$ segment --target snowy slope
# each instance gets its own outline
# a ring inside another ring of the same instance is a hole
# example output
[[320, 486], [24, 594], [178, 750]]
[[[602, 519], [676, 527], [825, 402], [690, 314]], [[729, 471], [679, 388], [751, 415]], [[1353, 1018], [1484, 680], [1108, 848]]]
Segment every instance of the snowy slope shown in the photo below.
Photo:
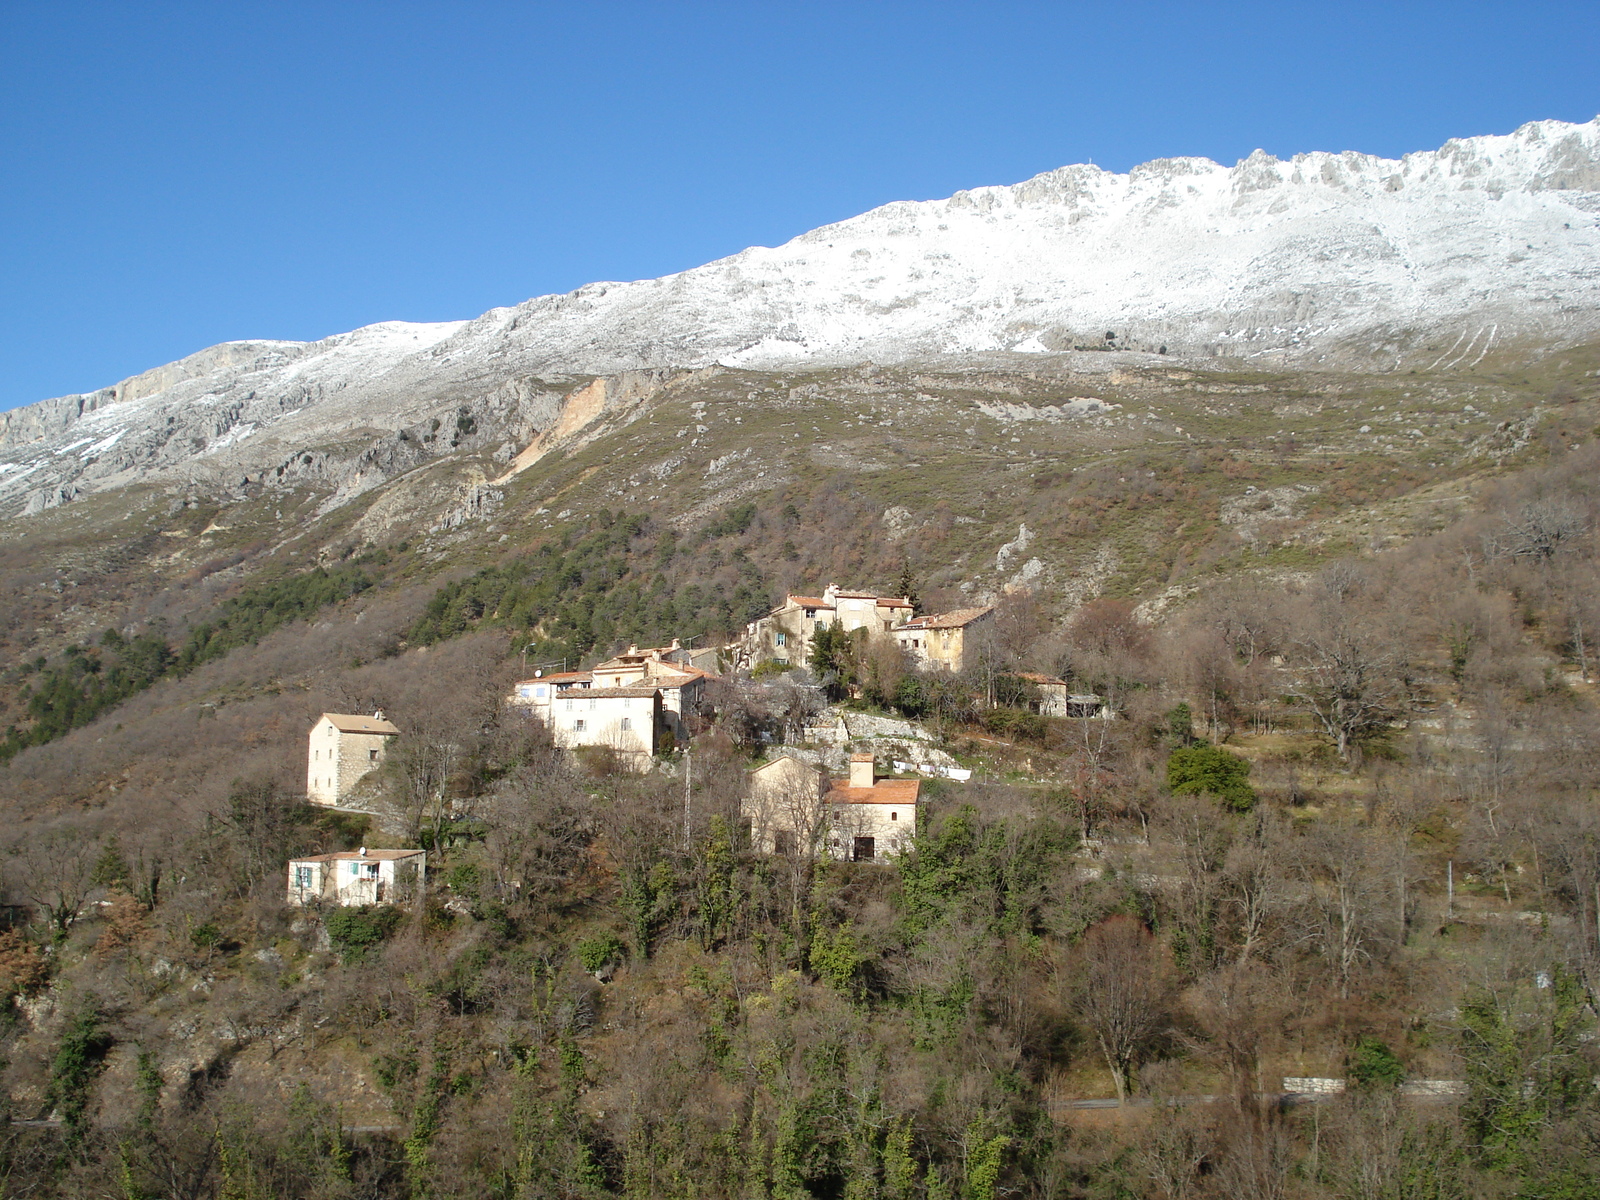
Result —
[[1305, 154], [1283, 162], [1259, 152], [1229, 169], [1205, 159], [1156, 160], [1120, 175], [1089, 166], [1066, 167], [1013, 186], [975, 189], [940, 201], [894, 203], [770, 248], [759, 247], [661, 280], [597, 284], [488, 313], [468, 323], [378, 325], [314, 343], [224, 344], [96, 393], [61, 398], [0, 415], [0, 513], [47, 507], [80, 493], [182, 468], [200, 477], [282, 461], [303, 446], [397, 430], [454, 404], [505, 396], [554, 418], [535, 376], [719, 363], [762, 368], [808, 363], [889, 362], [972, 352], [1057, 352], [1115, 331], [1118, 345], [1183, 355], [1234, 355], [1271, 361], [1357, 360], [1381, 366], [1469, 365], [1505, 341], [1559, 342], [1600, 332], [1600, 119], [1581, 125], [1537, 121], [1507, 136], [1469, 138], [1395, 161], [1358, 154]]
[[1600, 123], [1535, 122], [1508, 136], [1467, 139], [1397, 161], [1356, 154], [1307, 154], [1285, 162], [1258, 152], [1229, 170], [1205, 159], [1157, 160], [1120, 175], [1085, 166], [1066, 167], [1014, 186], [977, 189], [937, 202], [892, 204], [769, 249], [759, 247], [674, 277], [628, 284], [600, 284], [487, 314], [451, 338], [445, 353], [469, 353], [493, 347], [533, 365], [583, 364], [586, 369], [709, 361], [766, 366], [801, 361], [889, 361], [936, 353], [1056, 349], [1115, 330], [1122, 341], [1185, 352], [1254, 354], [1356, 345], [1381, 353], [1445, 330], [1477, 336], [1554, 338], [1594, 330], [1600, 287]]

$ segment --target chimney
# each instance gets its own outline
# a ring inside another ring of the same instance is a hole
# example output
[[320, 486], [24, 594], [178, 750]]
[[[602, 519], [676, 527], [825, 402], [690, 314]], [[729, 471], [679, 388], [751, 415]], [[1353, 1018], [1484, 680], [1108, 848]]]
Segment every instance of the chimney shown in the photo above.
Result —
[[849, 787], [854, 788], [873, 788], [875, 781], [874, 773], [875, 760], [873, 754], [852, 754], [850, 762]]
[[827, 604], [831, 605], [835, 604], [839, 590], [838, 585], [831, 582], [825, 586], [822, 597]]

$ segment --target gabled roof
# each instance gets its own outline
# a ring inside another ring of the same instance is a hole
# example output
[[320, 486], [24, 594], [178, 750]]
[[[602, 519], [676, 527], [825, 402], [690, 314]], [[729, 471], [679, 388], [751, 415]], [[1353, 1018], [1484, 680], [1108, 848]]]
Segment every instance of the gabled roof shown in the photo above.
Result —
[[320, 862], [361, 861], [397, 861], [425, 854], [423, 849], [375, 849], [369, 848], [363, 853], [359, 851], [344, 851], [290, 859], [290, 864]]
[[932, 614], [916, 618], [896, 628], [893, 632], [922, 629], [938, 629], [961, 628], [992, 612], [992, 605], [974, 608], [960, 609], [943, 614]]
[[323, 713], [319, 720], [328, 720], [341, 732], [387, 735], [399, 735], [401, 731], [389, 721], [372, 716], [331, 713]]
[[560, 686], [592, 680], [593, 673], [588, 671], [575, 671], [569, 672], [552, 673], [518, 681], [515, 686], [521, 686], [545, 683]]
[[649, 677], [651, 681], [666, 687], [680, 687], [696, 680], [707, 680], [717, 678], [715, 675], [700, 668], [684, 665], [672, 664], [672, 671]]
[[1067, 686], [1066, 680], [1034, 672], [1013, 672], [1015, 677], [1040, 685]]
[[834, 604], [823, 598], [795, 595], [791, 594], [787, 598], [787, 604], [812, 608], [835, 608]]
[[823, 798], [827, 804], [885, 804], [914, 805], [918, 799], [921, 784], [921, 780], [903, 780], [886, 779], [877, 781], [872, 787], [849, 787], [847, 781], [835, 782]]
[[580, 698], [596, 699], [601, 698], [642, 698], [655, 697], [658, 693], [658, 687], [640, 685], [640, 686], [583, 689]]
[[772, 759], [751, 769], [748, 774], [757, 775], [766, 772], [786, 763], [803, 767], [815, 773], [822, 773], [825, 769], [820, 764], [807, 762], [792, 755], [784, 753], [779, 755]]

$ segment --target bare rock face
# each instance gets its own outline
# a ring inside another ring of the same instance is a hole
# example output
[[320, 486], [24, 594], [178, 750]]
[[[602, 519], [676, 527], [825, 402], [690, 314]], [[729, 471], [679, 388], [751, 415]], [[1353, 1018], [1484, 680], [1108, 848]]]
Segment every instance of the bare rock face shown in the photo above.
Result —
[[[94, 492], [142, 481], [220, 494], [316, 482], [336, 507], [452, 451], [481, 452], [509, 475], [657, 396], [676, 370], [907, 362], [955, 356], [1038, 356], [1106, 351], [1183, 358], [1228, 357], [1278, 364], [1359, 362], [1363, 367], [1465, 369], [1507, 342], [1553, 344], [1600, 331], [1600, 119], [1581, 125], [1537, 121], [1507, 136], [1464, 139], [1399, 160], [1319, 152], [1281, 161], [1259, 151], [1230, 169], [1204, 159], [1155, 160], [1120, 176], [1091, 166], [1069, 166], [1013, 186], [975, 189], [940, 201], [891, 204], [771, 248], [758, 247], [679, 275], [630, 283], [599, 283], [450, 324], [379, 324], [312, 343], [242, 342], [220, 345], [93, 393], [58, 398], [0, 415], [0, 516], [36, 514]], [[468, 506], [493, 503], [491, 478]]]

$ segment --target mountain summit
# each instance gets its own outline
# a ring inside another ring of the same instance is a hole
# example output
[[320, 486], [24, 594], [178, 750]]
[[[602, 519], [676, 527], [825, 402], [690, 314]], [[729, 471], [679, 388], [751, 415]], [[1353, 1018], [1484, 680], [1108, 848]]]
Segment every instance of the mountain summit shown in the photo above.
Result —
[[[1600, 329], [1600, 118], [1587, 123], [1531, 122], [1510, 135], [1470, 138], [1394, 161], [1356, 153], [1299, 155], [1285, 162], [1258, 151], [1229, 169], [1202, 158], [1154, 160], [1121, 175], [1079, 164], [1014, 185], [973, 189], [939, 201], [894, 203], [797, 237], [656, 280], [591, 284], [565, 295], [541, 297], [461, 323], [376, 325], [314, 343], [230, 342], [105, 389], [0, 414], [0, 513], [34, 512], [88, 492], [177, 469], [201, 479], [281, 469], [301, 447], [351, 442], [425, 422], [431, 434], [447, 416], [479, 406], [515, 414], [496, 434], [526, 439], [561, 421], [572, 377], [715, 366], [769, 369], [1004, 354], [1047, 355], [1086, 349], [1284, 364], [1354, 362], [1381, 369], [1474, 364], [1496, 347], [1571, 342]], [[369, 466], [383, 474], [405, 466], [416, 446]]]

